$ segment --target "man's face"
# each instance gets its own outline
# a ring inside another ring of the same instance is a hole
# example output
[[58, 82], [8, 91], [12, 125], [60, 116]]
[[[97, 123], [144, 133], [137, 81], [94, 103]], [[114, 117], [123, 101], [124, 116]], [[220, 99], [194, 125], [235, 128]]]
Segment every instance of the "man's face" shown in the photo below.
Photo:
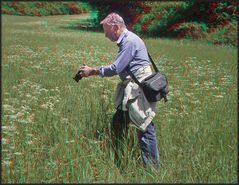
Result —
[[103, 24], [103, 28], [105, 35], [105, 37], [109, 38], [112, 42], [114, 42], [118, 40], [117, 31], [118, 28], [116, 26], [112, 26], [105, 24]]

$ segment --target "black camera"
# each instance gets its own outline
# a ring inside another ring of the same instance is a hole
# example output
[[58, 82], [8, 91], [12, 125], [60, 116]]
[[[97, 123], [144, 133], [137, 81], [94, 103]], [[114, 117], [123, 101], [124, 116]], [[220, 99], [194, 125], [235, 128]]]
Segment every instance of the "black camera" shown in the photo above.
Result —
[[81, 81], [82, 77], [80, 74], [80, 71], [78, 71], [75, 76], [75, 77], [72, 78], [77, 82], [79, 82], [80, 79]]

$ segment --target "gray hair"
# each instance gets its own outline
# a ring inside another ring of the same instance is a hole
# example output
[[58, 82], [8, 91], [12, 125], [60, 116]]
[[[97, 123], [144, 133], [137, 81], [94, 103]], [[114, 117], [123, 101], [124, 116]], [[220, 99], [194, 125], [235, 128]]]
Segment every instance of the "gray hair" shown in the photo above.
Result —
[[122, 17], [116, 13], [110, 13], [107, 17], [100, 22], [100, 24], [106, 24], [111, 26], [116, 25], [118, 25], [122, 27], [126, 27], [125, 24], [125, 23]]

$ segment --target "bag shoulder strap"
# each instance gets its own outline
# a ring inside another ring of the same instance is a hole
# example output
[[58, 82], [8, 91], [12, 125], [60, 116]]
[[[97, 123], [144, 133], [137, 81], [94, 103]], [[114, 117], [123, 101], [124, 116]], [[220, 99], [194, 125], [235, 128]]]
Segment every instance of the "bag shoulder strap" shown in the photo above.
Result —
[[[138, 81], [134, 74], [130, 71], [129, 66], [128, 66], [126, 70], [130, 76], [134, 81], [134, 82], [138, 84], [140, 88], [141, 87], [142, 89], [142, 84]], [[158, 70], [150, 55], [148, 51], [149, 60], [150, 59], [155, 71], [158, 72], [160, 71]], [[167, 102], [168, 101], [166, 96], [163, 96], [165, 102]], [[167, 81], [167, 78], [166, 79]]]
[[141, 87], [142, 87], [141, 83], [140, 83], [133, 73], [131, 72], [129, 68], [127, 68], [127, 72], [128, 72], [130, 76], [134, 81], [136, 83]]
[[[129, 66], [127, 67], [127, 71], [132, 79], [141, 87], [142, 87], [141, 83], [138, 81], [134, 74], [130, 71]], [[152, 64], [155, 71], [158, 72], [159, 71], [157, 67], [151, 57], [149, 53], [150, 52], [147, 52], [150, 60]]]
[[155, 71], [158, 72], [159, 71], [153, 60], [150, 55], [149, 52], [147, 52], [150, 60], [152, 64]]

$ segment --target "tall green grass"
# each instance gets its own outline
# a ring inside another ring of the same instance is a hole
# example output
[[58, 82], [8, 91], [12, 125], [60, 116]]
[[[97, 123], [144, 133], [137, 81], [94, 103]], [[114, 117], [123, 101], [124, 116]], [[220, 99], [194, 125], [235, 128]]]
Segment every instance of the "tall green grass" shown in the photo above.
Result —
[[116, 45], [105, 38], [103, 33], [82, 31], [73, 29], [65, 29], [66, 25], [72, 21], [85, 17], [78, 16], [27, 17], [2, 15], [2, 95], [2, 183], [35, 183], [39, 182], [50, 183], [72, 182], [77, 183], [175, 183], [237, 183], [237, 128], [236, 124], [237, 102], [237, 54], [235, 48], [209, 46], [199, 42], [182, 41], [145, 38], [145, 42], [158, 67], [167, 75], [170, 85], [169, 101], [167, 103], [159, 102], [157, 106], [157, 114], [154, 120], [155, 124], [160, 153], [161, 166], [160, 170], [143, 168], [137, 143], [137, 135], [135, 127], [130, 127], [128, 140], [125, 144], [126, 149], [121, 168], [117, 168], [114, 162], [114, 155], [110, 129], [111, 118], [114, 112], [114, 91], [119, 80], [117, 76], [110, 78], [95, 77], [83, 79], [77, 84], [72, 78], [80, 65], [84, 63], [94, 66], [108, 65], [113, 61], [118, 49]]

